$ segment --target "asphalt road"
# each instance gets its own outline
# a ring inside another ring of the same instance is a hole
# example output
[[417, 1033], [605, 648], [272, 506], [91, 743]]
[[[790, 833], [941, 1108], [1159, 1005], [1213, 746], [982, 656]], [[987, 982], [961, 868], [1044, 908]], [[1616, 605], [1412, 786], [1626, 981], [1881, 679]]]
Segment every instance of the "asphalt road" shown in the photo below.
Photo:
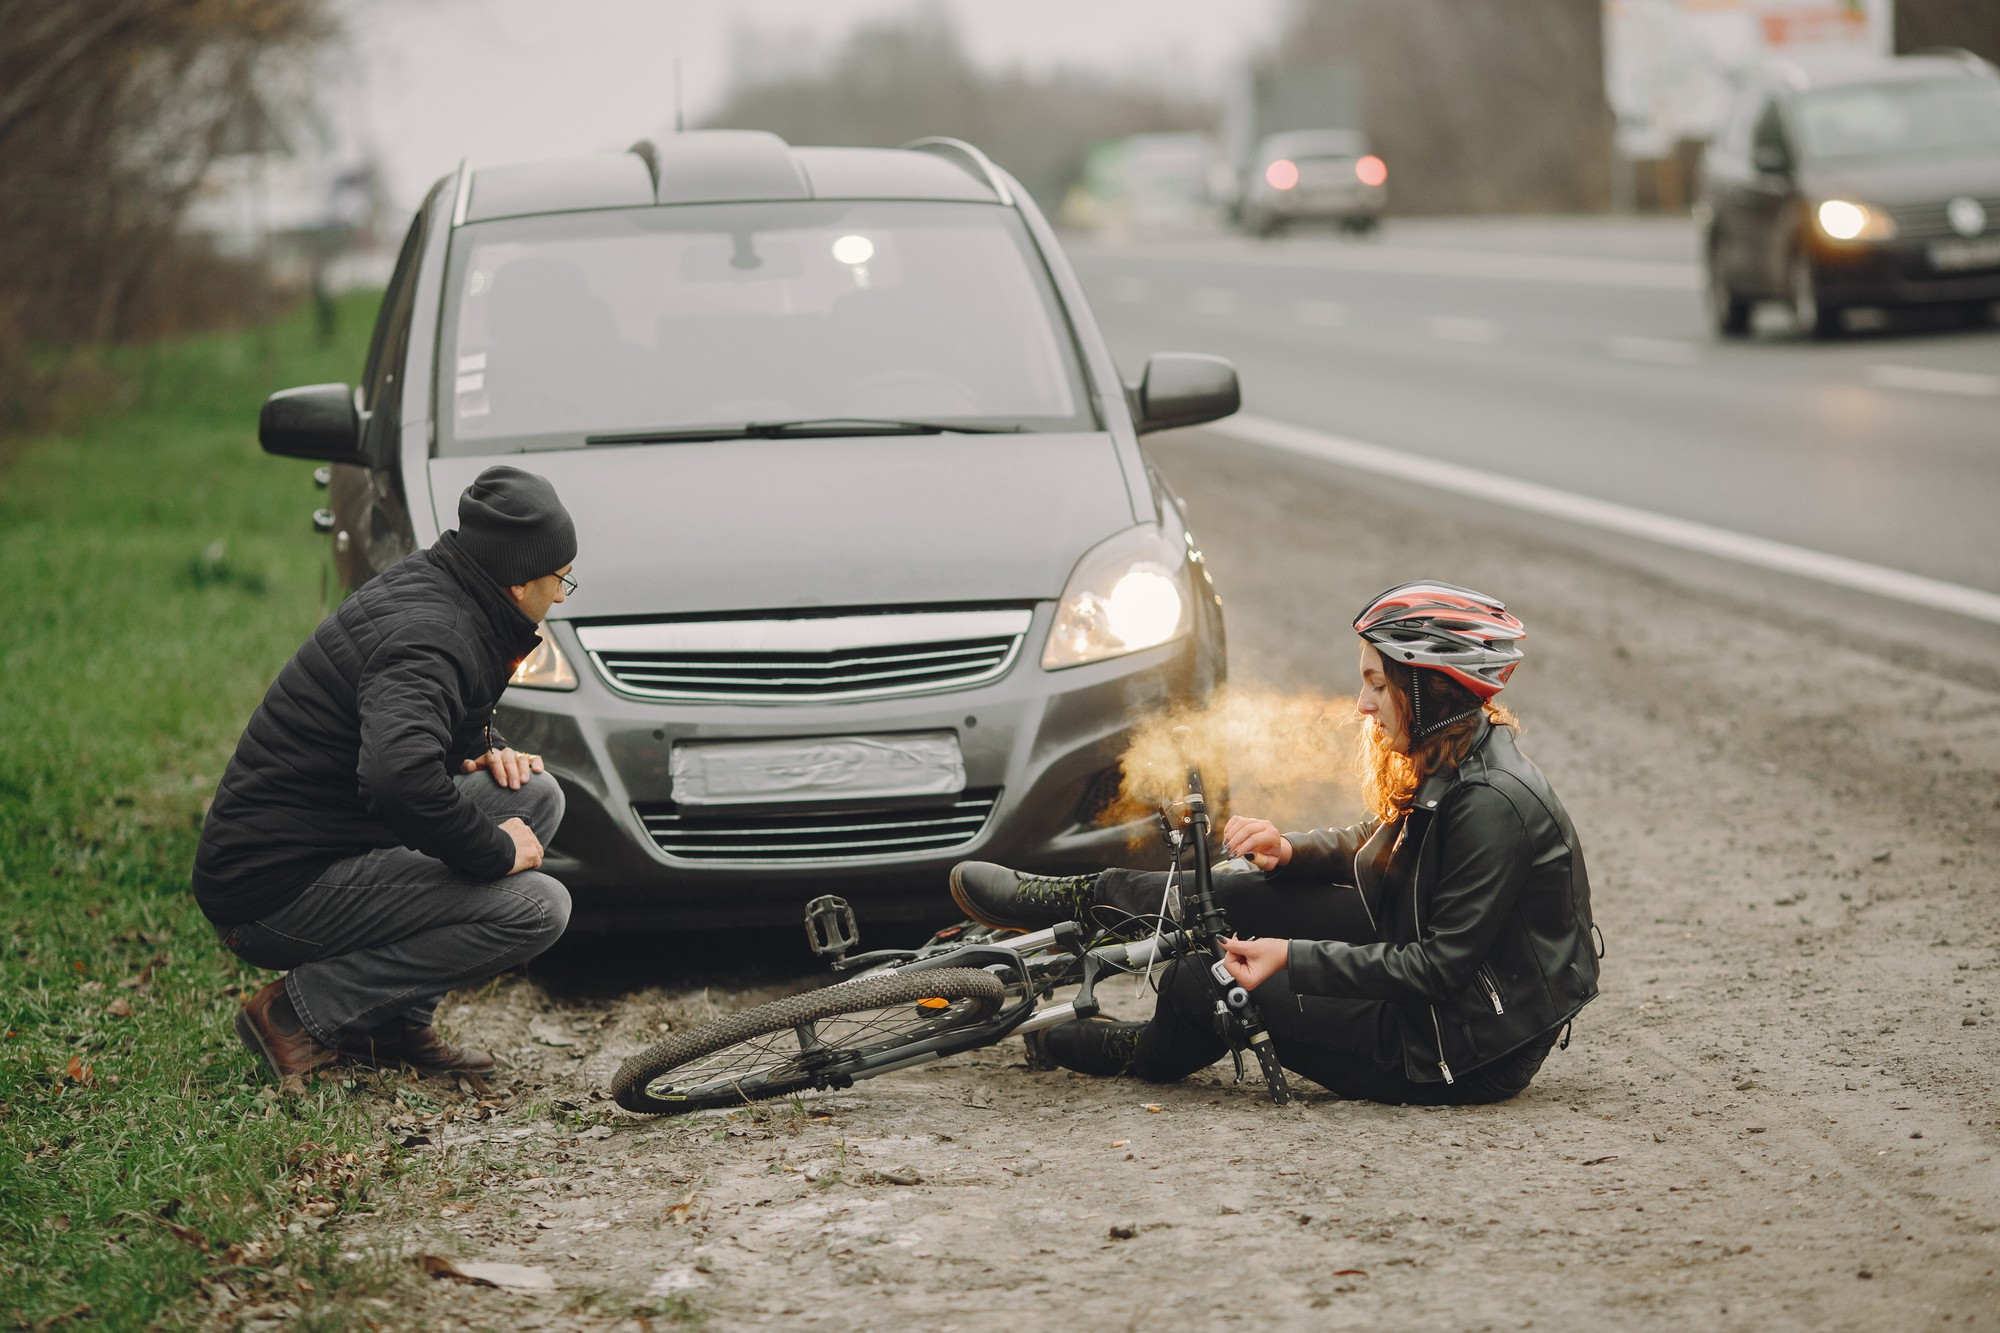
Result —
[[1379, 241], [1305, 235], [1264, 242], [1220, 236], [1116, 245], [1072, 240], [1068, 248], [1121, 365], [1134, 379], [1151, 351], [1211, 351], [1232, 358], [1241, 372], [1246, 412], [1708, 525], [2000, 593], [2000, 330], [1963, 328], [1953, 317], [1872, 317], [1831, 344], [1797, 339], [1778, 310], [1761, 311], [1753, 338], [1723, 344], [1704, 331], [1691, 227], [1657, 220], [1390, 222]]

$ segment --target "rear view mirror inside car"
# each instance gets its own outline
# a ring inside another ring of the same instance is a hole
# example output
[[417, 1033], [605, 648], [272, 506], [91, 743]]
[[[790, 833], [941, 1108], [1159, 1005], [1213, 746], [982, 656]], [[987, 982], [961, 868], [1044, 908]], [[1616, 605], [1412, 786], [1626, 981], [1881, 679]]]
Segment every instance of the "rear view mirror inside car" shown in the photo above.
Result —
[[803, 254], [796, 242], [758, 237], [754, 232], [734, 232], [729, 243], [710, 241], [688, 246], [680, 258], [680, 276], [684, 282], [731, 282], [783, 280], [797, 277], [804, 272]]

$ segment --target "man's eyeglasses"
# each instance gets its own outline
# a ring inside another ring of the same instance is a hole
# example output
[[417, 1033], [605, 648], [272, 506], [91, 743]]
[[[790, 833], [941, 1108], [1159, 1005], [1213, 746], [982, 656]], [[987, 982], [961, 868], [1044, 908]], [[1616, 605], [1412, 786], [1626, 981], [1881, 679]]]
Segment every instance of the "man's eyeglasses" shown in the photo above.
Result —
[[577, 580], [566, 574], [557, 574], [566, 596], [572, 596], [576, 593], [578, 586]]

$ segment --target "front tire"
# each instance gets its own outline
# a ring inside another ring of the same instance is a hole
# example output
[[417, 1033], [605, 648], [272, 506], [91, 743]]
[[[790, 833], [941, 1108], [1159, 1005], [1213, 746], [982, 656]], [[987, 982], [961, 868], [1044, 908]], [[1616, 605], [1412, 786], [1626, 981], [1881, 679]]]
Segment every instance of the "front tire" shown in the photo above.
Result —
[[1794, 251], [1787, 270], [1787, 296], [1795, 328], [1799, 336], [1816, 340], [1827, 340], [1838, 336], [1843, 330], [1840, 308], [1824, 302], [1820, 297], [1817, 280], [1810, 258], [1803, 250]]
[[739, 1105], [820, 1087], [844, 1086], [870, 1071], [860, 1066], [872, 1056], [888, 1064], [892, 1053], [935, 1040], [954, 1029], [981, 1023], [995, 1013], [1006, 993], [1003, 984], [989, 972], [967, 968], [941, 968], [842, 983], [761, 1005], [680, 1033], [627, 1060], [615, 1074], [610, 1087], [617, 1105], [639, 1114], [672, 1114]]
[[1718, 337], [1732, 338], [1744, 336], [1749, 331], [1753, 304], [1736, 293], [1720, 270], [1716, 257], [1711, 253], [1707, 266], [1707, 278], [1705, 296], [1711, 328]]

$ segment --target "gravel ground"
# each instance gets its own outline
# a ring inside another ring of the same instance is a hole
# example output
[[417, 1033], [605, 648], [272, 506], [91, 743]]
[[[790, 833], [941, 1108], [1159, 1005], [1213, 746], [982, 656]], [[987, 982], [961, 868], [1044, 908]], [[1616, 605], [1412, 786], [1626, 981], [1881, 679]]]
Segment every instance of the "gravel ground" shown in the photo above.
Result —
[[1506, 595], [1533, 633], [1509, 699], [1526, 721], [1522, 745], [1549, 773], [1583, 833], [1608, 949], [1601, 994], [1530, 1091], [1507, 1105], [1446, 1111], [1343, 1103], [1319, 1092], [1279, 1109], [1217, 1068], [1172, 1088], [1025, 1070], [1018, 1041], [803, 1104], [664, 1122], [627, 1116], [593, 1095], [621, 1060], [671, 1026], [814, 983], [813, 975], [710, 971], [691, 989], [683, 965], [608, 985], [574, 944], [560, 965], [457, 1003], [449, 1021], [512, 1061], [492, 1116], [428, 1129], [438, 1151], [472, 1163], [479, 1190], [453, 1200], [409, 1199], [345, 1233], [351, 1244], [538, 1267], [555, 1287], [542, 1295], [432, 1282], [416, 1315], [426, 1328], [646, 1328], [700, 1316], [712, 1328], [1134, 1328], [1150, 1325], [1440, 1328], [2000, 1328], [1999, 940], [1995, 894], [2000, 827], [2000, 703], [1990, 671], [1869, 641], [1864, 602], [1774, 617], [1778, 580], [1670, 580], [1648, 556], [1234, 447], [1186, 434], [1153, 450], [1184, 495], [1228, 605], [1234, 677], [1284, 688], [1351, 688], [1351, 609], [1382, 586], [1423, 573]]

